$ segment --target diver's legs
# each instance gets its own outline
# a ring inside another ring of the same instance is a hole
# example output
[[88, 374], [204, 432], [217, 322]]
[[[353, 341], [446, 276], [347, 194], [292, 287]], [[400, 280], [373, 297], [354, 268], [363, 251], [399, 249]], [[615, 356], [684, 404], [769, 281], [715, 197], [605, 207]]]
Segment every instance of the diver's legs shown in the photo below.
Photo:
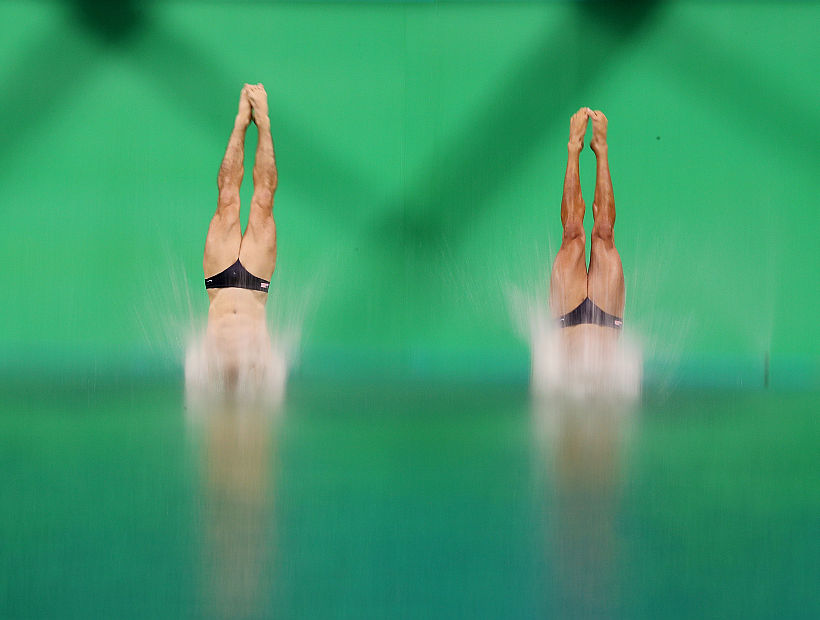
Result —
[[276, 229], [272, 212], [274, 196], [277, 187], [278, 179], [268, 113], [267, 95], [262, 84], [245, 86], [253, 112], [253, 118], [258, 130], [258, 141], [253, 172], [254, 189], [247, 228], [241, 242], [239, 256], [243, 266], [253, 274], [269, 281], [275, 268], [276, 254]]
[[623, 317], [625, 294], [625, 287], [622, 263], [614, 242], [615, 203], [608, 161], [607, 128], [607, 119], [601, 111], [590, 112], [593, 128], [593, 137], [590, 145], [597, 157], [597, 168], [596, 185], [593, 206], [594, 225], [592, 232], [591, 253], [588, 278], [588, 294], [591, 300], [603, 310], [618, 317]]
[[589, 108], [582, 108], [573, 115], [570, 122], [570, 134], [568, 146], [568, 157], [561, 208], [561, 218], [563, 230], [562, 243], [553, 263], [550, 284], [550, 311], [555, 318], [573, 310], [587, 297], [587, 274], [585, 258], [585, 235], [583, 225], [585, 206], [581, 192], [579, 173], [579, 154], [583, 147], [583, 141], [588, 120]]
[[224, 157], [218, 175], [218, 200], [217, 209], [210, 223], [206, 239], [203, 263], [205, 278], [210, 277], [224, 270], [235, 262], [239, 254], [241, 239], [241, 232], [239, 216], [240, 206], [240, 197], [239, 193], [244, 171], [244, 142], [246, 131], [251, 119], [251, 109], [246, 90], [244, 87], [240, 96], [239, 109]]

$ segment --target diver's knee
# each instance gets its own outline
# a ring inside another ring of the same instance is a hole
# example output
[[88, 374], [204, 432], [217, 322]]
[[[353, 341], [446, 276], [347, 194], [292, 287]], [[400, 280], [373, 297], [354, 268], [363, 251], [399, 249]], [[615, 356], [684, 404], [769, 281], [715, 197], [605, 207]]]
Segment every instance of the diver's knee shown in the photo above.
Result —
[[585, 243], [585, 232], [583, 226], [580, 222], [569, 222], [564, 226], [562, 240], [562, 247], [567, 247], [580, 245], [582, 249]]
[[599, 221], [594, 224], [592, 232], [592, 239], [593, 243], [603, 242], [608, 247], [614, 247], [614, 228], [612, 223], [607, 221]]

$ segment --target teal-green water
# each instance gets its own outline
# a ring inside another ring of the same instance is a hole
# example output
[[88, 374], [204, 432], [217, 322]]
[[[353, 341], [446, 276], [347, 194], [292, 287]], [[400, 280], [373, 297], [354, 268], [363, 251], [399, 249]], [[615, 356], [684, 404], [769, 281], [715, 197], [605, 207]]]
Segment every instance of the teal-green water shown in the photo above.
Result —
[[0, 616], [7, 618], [151, 618], [222, 617], [296, 618], [458, 618], [610, 617], [629, 618], [813, 618], [820, 612], [816, 583], [818, 549], [817, 518], [819, 511], [817, 393], [692, 391], [649, 394], [632, 411], [570, 410], [533, 404], [524, 386], [477, 387], [473, 385], [320, 383], [294, 381], [280, 412], [216, 409], [206, 416], [185, 410], [183, 390], [175, 385], [40, 391], [4, 389], [5, 408], [0, 416], [0, 488], [2, 492], [0, 576]]

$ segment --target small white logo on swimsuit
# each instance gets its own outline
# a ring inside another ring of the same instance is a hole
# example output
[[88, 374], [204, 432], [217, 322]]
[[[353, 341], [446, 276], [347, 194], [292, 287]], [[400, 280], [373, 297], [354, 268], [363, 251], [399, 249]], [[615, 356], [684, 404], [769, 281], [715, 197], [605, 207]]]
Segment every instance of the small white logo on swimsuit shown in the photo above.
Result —
[[261, 285], [262, 289], [268, 289], [269, 285], [269, 283], [267, 283], [263, 282]]
[[616, 326], [622, 326], [623, 322], [620, 320], [615, 320], [614, 322]]

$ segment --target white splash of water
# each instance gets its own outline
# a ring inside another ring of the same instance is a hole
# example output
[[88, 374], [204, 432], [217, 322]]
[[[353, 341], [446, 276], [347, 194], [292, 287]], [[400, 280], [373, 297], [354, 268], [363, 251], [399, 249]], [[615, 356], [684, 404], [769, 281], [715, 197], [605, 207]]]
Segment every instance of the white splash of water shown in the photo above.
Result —
[[627, 331], [621, 334], [617, 341], [602, 341], [594, 331], [587, 337], [575, 337], [570, 348], [555, 321], [549, 314], [546, 300], [524, 294], [520, 289], [510, 287], [507, 295], [513, 323], [520, 337], [529, 343], [531, 354], [531, 391], [535, 396], [569, 404], [578, 403], [592, 404], [617, 401], [626, 405], [634, 402], [640, 397], [643, 372], [643, 360], [642, 351], [635, 338]]
[[282, 270], [278, 269], [271, 282], [267, 307], [267, 328], [243, 346], [229, 365], [208, 341], [206, 326], [208, 301], [199, 278], [189, 277], [184, 264], [166, 247], [167, 277], [163, 280], [146, 279], [142, 286], [144, 301], [135, 312], [135, 320], [142, 333], [146, 353], [151, 365], [175, 373], [184, 368], [186, 403], [189, 414], [194, 415], [207, 409], [228, 404], [260, 406], [269, 410], [282, 403], [289, 374], [298, 365], [304, 321], [315, 309], [323, 279], [320, 273], [310, 286], [295, 286], [280, 275]]
[[207, 303], [203, 306], [195, 298], [196, 294], [184, 264], [166, 242], [161, 255], [166, 266], [164, 278], [156, 278], [147, 273], [141, 284], [143, 302], [135, 309], [135, 320], [141, 333], [144, 347], [145, 367], [159, 370], [163, 374], [178, 375], [183, 366], [190, 343], [196, 339], [196, 335], [204, 332]]
[[205, 333], [200, 332], [189, 341], [185, 353], [185, 388], [187, 409], [193, 413], [207, 410], [215, 405], [230, 404], [257, 404], [277, 407], [283, 402], [289, 366], [287, 348], [281, 345], [275, 336], [252, 347], [244, 347], [238, 356], [231, 355], [230, 359], [211, 342]]
[[276, 275], [270, 285], [268, 307], [268, 328], [247, 335], [244, 343], [236, 345], [229, 355], [209, 340], [205, 327], [194, 331], [189, 336], [185, 350], [185, 372], [186, 404], [189, 412], [196, 414], [212, 409], [215, 404], [249, 405], [277, 410], [284, 400], [288, 376], [298, 364], [304, 320], [313, 304], [314, 289], [302, 289], [298, 295], [291, 291], [286, 295], [281, 281]]

